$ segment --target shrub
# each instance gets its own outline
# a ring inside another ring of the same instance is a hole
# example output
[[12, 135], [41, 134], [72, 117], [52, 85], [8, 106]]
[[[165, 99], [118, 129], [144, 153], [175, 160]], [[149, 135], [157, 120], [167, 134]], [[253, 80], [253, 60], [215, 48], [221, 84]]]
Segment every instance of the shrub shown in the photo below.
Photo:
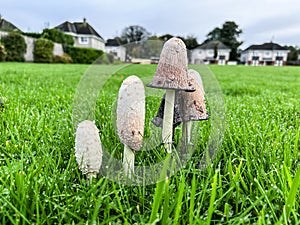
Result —
[[67, 46], [73, 46], [74, 44], [74, 40], [72, 36], [64, 33], [62, 31], [55, 29], [44, 29], [42, 33], [42, 37], [50, 40], [54, 42], [62, 44], [62, 45], [65, 51], [66, 47]]
[[65, 54], [61, 55], [54, 55], [53, 58], [53, 63], [64, 63], [64, 64], [68, 63], [72, 63], [72, 59], [68, 54]]
[[7, 54], [5, 50], [5, 46], [4, 45], [0, 43], [0, 62], [1, 62], [5, 61], [6, 55]]
[[73, 63], [91, 64], [103, 54], [103, 51], [89, 48], [81, 48], [68, 46], [66, 49], [66, 53], [72, 57]]
[[21, 62], [25, 61], [24, 56], [24, 55], [26, 52], [26, 45], [24, 37], [20, 34], [19, 33], [11, 32], [6, 36], [2, 37], [2, 39], [1, 40], [5, 47], [6, 53], [6, 61], [14, 61]]
[[54, 43], [48, 39], [40, 38], [35, 41], [33, 53], [34, 57], [34, 62], [44, 63], [48, 63], [52, 62], [52, 57], [53, 53]]

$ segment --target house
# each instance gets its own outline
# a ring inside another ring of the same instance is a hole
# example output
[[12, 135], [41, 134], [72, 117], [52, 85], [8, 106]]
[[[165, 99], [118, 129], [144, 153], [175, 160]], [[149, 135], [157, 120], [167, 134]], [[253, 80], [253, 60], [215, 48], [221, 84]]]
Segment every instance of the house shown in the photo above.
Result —
[[288, 54], [289, 50], [287, 48], [283, 47], [276, 43], [270, 42], [259, 45], [252, 45], [245, 49], [241, 54], [241, 62], [245, 63], [247, 65], [270, 65], [281, 66], [286, 64]]
[[125, 62], [126, 58], [126, 48], [124, 46], [120, 45], [118, 41], [115, 39], [109, 39], [106, 41], [105, 48], [105, 52], [113, 54], [115, 59], [120, 61]]
[[86, 20], [84, 17], [83, 22], [76, 22], [72, 23], [67, 21], [55, 27], [55, 29], [57, 29], [67, 34], [71, 35], [74, 39], [74, 46], [76, 47], [93, 48], [95, 49], [104, 51], [105, 47], [105, 41]]
[[11, 23], [10, 22], [6, 20], [0, 15], [0, 30], [5, 31], [21, 31], [21, 30]]
[[228, 60], [229, 60], [230, 48], [229, 48], [221, 42], [219, 41], [211, 41], [206, 43], [202, 44], [195, 48], [191, 50], [190, 60], [192, 64], [198, 64], [202, 63], [209, 64], [216, 63], [220, 65], [224, 65], [227, 64]]

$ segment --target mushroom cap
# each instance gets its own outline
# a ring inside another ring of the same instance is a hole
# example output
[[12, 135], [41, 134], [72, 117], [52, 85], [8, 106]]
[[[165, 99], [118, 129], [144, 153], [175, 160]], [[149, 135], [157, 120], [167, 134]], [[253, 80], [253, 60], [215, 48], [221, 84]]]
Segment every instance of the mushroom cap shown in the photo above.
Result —
[[179, 92], [180, 110], [182, 121], [192, 121], [205, 120], [209, 119], [209, 115], [206, 109], [204, 94], [204, 89], [202, 84], [202, 80], [198, 72], [194, 70], [190, 69], [189, 71], [188, 69], [188, 75], [189, 83], [195, 88], [195, 92], [187, 92], [181, 91]]
[[99, 173], [100, 168], [102, 163], [102, 148], [100, 139], [99, 135], [99, 131], [93, 122], [88, 120], [85, 120], [78, 124], [75, 136], [75, 154], [76, 160], [83, 174], [94, 173]]
[[174, 37], [165, 42], [163, 47], [158, 64], [155, 75], [151, 83], [147, 84], [148, 87], [164, 89], [182, 90], [189, 91], [194, 91], [193, 87], [189, 86], [187, 79], [187, 69], [188, 63], [187, 52], [186, 47], [183, 41], [178, 38]]
[[138, 151], [142, 146], [143, 137], [144, 133], [145, 113], [145, 92], [143, 83], [137, 76], [133, 76], [133, 75], [126, 78], [123, 82], [119, 90], [118, 100], [117, 107], [117, 129], [118, 135], [122, 143], [132, 149]]

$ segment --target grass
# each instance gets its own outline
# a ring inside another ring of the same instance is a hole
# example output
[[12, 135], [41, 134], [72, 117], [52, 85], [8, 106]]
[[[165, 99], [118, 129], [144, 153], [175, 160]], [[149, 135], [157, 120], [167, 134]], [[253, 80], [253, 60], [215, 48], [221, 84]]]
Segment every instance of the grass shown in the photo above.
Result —
[[[74, 155], [74, 131], [72, 117], [73, 102], [77, 86], [88, 67], [87, 65], [57, 65], [2, 63], [0, 67], [0, 155], [0, 223], [5, 224], [235, 224], [300, 224], [300, 206], [299, 201], [300, 169], [299, 165], [300, 151], [299, 143], [300, 127], [300, 91], [300, 67], [290, 67], [210, 66], [209, 68], [215, 75], [222, 91], [226, 109], [226, 128], [223, 139], [223, 144], [212, 164], [204, 170], [199, 168], [199, 162], [202, 151], [197, 149], [188, 164], [174, 175], [155, 184], [144, 186], [128, 186], [114, 182], [100, 175], [90, 186], [78, 169]], [[95, 117], [103, 145], [110, 150], [119, 159], [123, 148], [115, 134], [113, 121], [106, 122], [115, 106], [115, 101], [120, 84], [125, 77], [133, 74], [145, 77], [153, 76], [156, 65], [132, 65], [122, 69], [113, 75], [105, 84], [97, 100]], [[159, 106], [157, 99], [149, 97], [147, 101], [147, 125]], [[148, 154], [140, 151], [137, 155], [137, 163], [147, 163]], [[201, 124], [201, 134], [205, 142], [210, 122]], [[163, 156], [158, 152], [153, 152], [150, 158], [157, 160]], [[147, 127], [145, 137], [151, 137], [151, 128]], [[205, 147], [205, 143], [200, 143], [199, 148]]]

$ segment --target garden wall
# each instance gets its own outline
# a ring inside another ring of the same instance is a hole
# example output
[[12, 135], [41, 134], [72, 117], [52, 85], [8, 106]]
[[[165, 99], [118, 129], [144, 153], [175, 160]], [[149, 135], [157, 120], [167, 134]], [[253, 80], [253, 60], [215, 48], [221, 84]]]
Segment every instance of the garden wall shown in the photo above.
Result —
[[[33, 62], [34, 59], [33, 56], [34, 43], [36, 39], [31, 37], [25, 36], [23, 36], [25, 40], [27, 47], [26, 52], [24, 56], [26, 62]], [[62, 45], [57, 43], [54, 43], [53, 55], [63, 55], [64, 53]], [[1, 31], [0, 32], [0, 38], [7, 35], [8, 33], [9, 32]]]

